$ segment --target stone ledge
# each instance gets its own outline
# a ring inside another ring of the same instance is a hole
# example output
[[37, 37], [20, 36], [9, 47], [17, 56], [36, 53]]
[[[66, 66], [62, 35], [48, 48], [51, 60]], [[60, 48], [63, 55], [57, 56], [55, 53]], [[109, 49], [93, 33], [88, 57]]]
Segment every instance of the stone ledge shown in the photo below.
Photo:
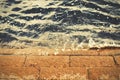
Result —
[[[10, 51], [5, 49], [2, 51], [0, 51], [0, 79], [7, 80], [11, 79], [26, 80], [36, 80], [41, 78], [42, 79], [58, 79], [81, 80], [79, 79], [84, 80], [119, 80], [120, 78], [120, 55], [118, 54], [120, 50], [117, 49], [113, 50], [86, 50], [68, 51], [59, 51], [59, 54], [54, 55], [54, 50], [53, 50], [49, 52], [50, 54], [43, 55], [43, 53], [39, 48], [38, 50], [32, 49], [29, 52], [28, 50], [30, 49], [17, 49], [15, 52], [14, 49], [10, 49]], [[43, 50], [46, 54], [47, 53], [45, 49]], [[39, 50], [39, 54], [38, 52]]]
[[89, 67], [65, 67], [67, 68], [59, 67], [39, 67], [35, 66], [27, 67], [20, 67], [4, 66], [5, 67], [1, 66], [0, 67], [0, 79], [7, 79], [7, 80], [11, 79], [26, 80], [34, 80], [47, 79], [51, 80], [50, 79], [64, 80], [67, 79], [71, 80], [75, 79], [73, 80], [119, 80], [120, 78], [120, 67], [91, 67], [93, 68]]
[[[101, 66], [99, 67], [104, 66], [104, 67], [113, 66], [120, 65], [119, 61], [120, 62], [119, 58], [120, 60], [120, 56], [114, 56], [114, 57], [112, 56], [36, 56], [38, 55], [34, 56], [30, 56], [14, 55], [2, 56], [4, 55], [0, 56], [0, 66], [17, 66], [15, 67], [22, 66], [26, 66], [39, 65], [41, 67], [48, 67], [52, 66], [57, 67], [61, 67], [59, 66], [66, 67], [70, 66], [73, 67], [97, 67]], [[113, 58], [115, 57], [115, 59]]]
[[2, 55], [1, 57], [0, 55], [0, 66], [13, 66], [17, 67], [22, 66], [37, 66], [35, 65], [42, 67], [51, 67], [49, 66], [58, 67], [107, 67], [116, 66], [120, 66], [120, 56], [36, 56], [38, 55], [34, 56], [30, 55], [31, 56], [21, 55], [5, 55], [7, 56]]

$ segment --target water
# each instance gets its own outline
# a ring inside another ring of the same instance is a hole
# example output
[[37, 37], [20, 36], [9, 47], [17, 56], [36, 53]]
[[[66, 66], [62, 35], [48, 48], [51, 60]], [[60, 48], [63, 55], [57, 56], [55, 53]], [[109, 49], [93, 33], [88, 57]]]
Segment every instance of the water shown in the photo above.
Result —
[[119, 47], [120, 43], [120, 1], [118, 0], [33, 0], [1, 0], [0, 3], [0, 47], [16, 48], [27, 47], [38, 47], [59, 48], [70, 48], [74, 49], [73, 48], [77, 49], [93, 47], [97, 47], [99, 48], [105, 46], [115, 46]]

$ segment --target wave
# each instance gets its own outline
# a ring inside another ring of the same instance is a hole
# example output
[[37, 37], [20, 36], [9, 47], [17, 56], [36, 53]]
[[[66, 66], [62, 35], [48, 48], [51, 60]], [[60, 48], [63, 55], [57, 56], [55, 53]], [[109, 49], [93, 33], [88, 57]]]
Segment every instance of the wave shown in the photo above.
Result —
[[[45, 0], [39, 1], [41, 0], [33, 0], [35, 1], [29, 0], [24, 0], [26, 1], [20, 0], [1, 0], [0, 3], [0, 8], [1, 6], [0, 13], [0, 47], [8, 46], [12, 46], [17, 47], [20, 45], [14, 45], [18, 43], [23, 44], [22, 47], [39, 46], [53, 48], [59, 48], [63, 47], [66, 43], [67, 41], [67, 47], [71, 46], [75, 43], [74, 47], [75, 46], [79, 45], [82, 43], [84, 47], [85, 48], [85, 46], [90, 47], [90, 43], [89, 40], [93, 39], [95, 43], [95, 44], [91, 46], [95, 47], [95, 46], [99, 47], [106, 46], [103, 44], [109, 44], [109, 46], [119, 46], [120, 44], [120, 10], [119, 5], [120, 7], [120, 2], [115, 0], [98, 0], [100, 1], [92, 0]], [[79, 48], [83, 48], [83, 47], [79, 47]]]

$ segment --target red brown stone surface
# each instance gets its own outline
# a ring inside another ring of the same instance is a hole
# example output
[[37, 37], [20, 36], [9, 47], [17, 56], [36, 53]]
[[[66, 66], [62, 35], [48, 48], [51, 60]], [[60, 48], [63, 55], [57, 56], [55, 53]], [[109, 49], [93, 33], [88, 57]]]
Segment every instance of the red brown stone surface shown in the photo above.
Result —
[[[59, 50], [56, 55], [54, 50], [50, 50], [43, 49], [43, 51], [39, 49], [35, 49], [28, 51], [29, 49], [6, 49], [0, 49], [0, 80], [38, 80], [45, 79], [43, 80], [49, 79], [49, 80], [53, 79], [66, 80], [120, 80], [120, 60], [119, 49], [112, 50], [104, 49], [103, 51], [101, 50], [86, 50], [68, 51], [63, 51]], [[48, 51], [50, 53], [46, 55], [43, 55], [43, 52], [47, 53], [44, 51]], [[42, 56], [41, 54], [42, 52]]]
[[49, 66], [59, 67], [63, 66], [64, 67], [68, 67], [69, 65], [69, 56], [28, 56], [26, 62], [26, 66], [35, 65], [39, 66], [40, 67], [51, 67]]
[[71, 56], [70, 59], [70, 66], [73, 67], [99, 67], [103, 66], [106, 67], [110, 66], [114, 66], [114, 62], [112, 57], [110, 56]]
[[[39, 76], [38, 72], [39, 74], [38, 70], [33, 67], [20, 67], [6, 66], [0, 66], [0, 78], [4, 78], [8, 78], [8, 80], [10, 79], [10, 76], [16, 76], [13, 78], [17, 77], [18, 79], [17, 80], [20, 78], [24, 79], [24, 77], [32, 76], [36, 78], [35, 79]], [[0, 79], [0, 80], [1, 80], [2, 79]], [[4, 80], [5, 79], [3, 79], [3, 80]]]
[[117, 67], [118, 68], [114, 67], [100, 67], [98, 68], [93, 68], [89, 69], [89, 79], [92, 80], [120, 80], [120, 66], [119, 68]]
[[120, 56], [115, 56], [116, 63], [120, 65]]
[[66, 76], [73, 77], [71, 76], [75, 77], [73, 76], [78, 75], [78, 77], [85, 77], [83, 78], [87, 79], [87, 69], [84, 67], [65, 67], [67, 68], [59, 67], [54, 68], [56, 67], [49, 67], [51, 68], [46, 67], [42, 67], [41, 70], [41, 78], [45, 78], [44, 77], [48, 79], [51, 79], [53, 77], [57, 77], [61, 79], [66, 79], [68, 78], [64, 76]]
[[25, 56], [13, 55], [9, 56], [11, 55], [0, 55], [0, 66], [8, 66], [21, 67], [22, 66], [24, 62]]

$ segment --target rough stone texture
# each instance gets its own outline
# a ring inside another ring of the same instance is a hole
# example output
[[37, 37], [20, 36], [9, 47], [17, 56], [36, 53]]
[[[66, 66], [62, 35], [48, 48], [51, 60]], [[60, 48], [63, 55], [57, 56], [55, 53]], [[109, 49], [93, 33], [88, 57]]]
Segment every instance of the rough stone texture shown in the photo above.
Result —
[[111, 67], [101, 67], [99, 68], [93, 68], [89, 70], [89, 79], [92, 80], [120, 80], [120, 67], [115, 68]]
[[103, 49], [105, 50], [100, 50], [99, 53], [101, 55], [120, 55], [120, 49]]
[[[21, 50], [22, 49], [15, 51], [13, 49], [13, 54], [11, 49], [9, 54], [9, 50], [7, 50], [8, 52], [5, 52], [5, 49], [2, 51], [0, 51], [0, 80], [32, 80], [49, 79], [70, 80], [120, 80], [120, 56], [117, 54], [111, 56], [106, 52], [119, 53], [115, 50], [116, 51], [108, 50], [102, 50], [104, 51], [98, 50], [85, 50], [71, 51], [73, 52], [68, 51], [62, 52], [56, 55], [55, 56], [53, 52], [49, 55], [40, 55], [36, 53], [39, 52], [42, 53], [40, 49], [32, 52], [32, 48], [27, 54], [27, 50], [29, 49]], [[101, 55], [98, 54], [102, 52], [102, 53], [104, 52], [106, 53]], [[3, 52], [6, 54], [2, 54], [2, 52]]]
[[[75, 78], [75, 76], [81, 78], [87, 79], [87, 69], [83, 67], [69, 67], [65, 68], [59, 67], [56, 68], [52, 67], [48, 68], [46, 67], [42, 67], [41, 70], [41, 78], [44, 79], [42, 78], [52, 79], [56, 79], [56, 77], [60, 79], [69, 79], [70, 77], [73, 78], [71, 77]], [[69, 76], [69, 77], [68, 78], [68, 76]]]
[[38, 55], [45, 56], [43, 55], [47, 56], [45, 55], [50, 56], [54, 56], [58, 55], [57, 56], [95, 56], [99, 55], [103, 56], [114, 55], [120, 55], [120, 49], [99, 49], [91, 50], [87, 49], [79, 50], [73, 50], [67, 49], [64, 51], [60, 50], [62, 49], [58, 50], [57, 49], [57, 53], [59, 54], [56, 54], [56, 55], [55, 54], [56, 50], [52, 49], [44, 48], [32, 48], [18, 49], [1, 49], [0, 47], [0, 55], [15, 55], [13, 54], [18, 55]]
[[45, 55], [46, 51], [49, 55], [53, 55], [54, 53], [54, 49], [42, 48], [32, 48], [18, 49], [1, 49], [0, 47], [0, 55]]
[[70, 66], [73, 67], [81, 67], [79, 66], [86, 67], [94, 67], [107, 66], [113, 66], [114, 64], [113, 58], [108, 56], [71, 56], [70, 59]]
[[59, 67], [63, 66], [64, 67], [68, 67], [69, 65], [69, 56], [28, 56], [26, 62], [26, 66], [35, 65], [41, 67], [48, 67], [52, 66], [56, 67], [60, 66]]
[[61, 53], [57, 55], [61, 55], [65, 56], [63, 55], [68, 56], [86, 56], [84, 55], [90, 56], [94, 56], [98, 55], [98, 51], [96, 50], [90, 50], [84, 49], [86, 50], [76, 50], [72, 51], [74, 50], [70, 51], [65, 50], [67, 51], [62, 51], [58, 52]]
[[20, 56], [13, 55], [9, 56], [0, 56], [0, 66], [13, 66], [17, 67], [20, 66], [18, 67], [23, 66], [25, 58], [25, 56]]
[[18, 78], [18, 80], [21, 78], [23, 79], [24, 78], [28, 78], [28, 76], [30, 80], [30, 77], [37, 78], [39, 77], [39, 73], [37, 69], [33, 67], [20, 67], [6, 66], [0, 66], [0, 78], [3, 78], [3, 79], [4, 80], [4, 78], [5, 78], [9, 78], [6, 80], [12, 79], [10, 78], [15, 78], [13, 80], [17, 78]]
[[117, 65], [118, 63], [120, 67], [120, 56], [115, 56], [115, 61], [116, 59]]
[[0, 54], [6, 55], [10, 55], [14, 54], [15, 49], [4, 49], [0, 48]]

